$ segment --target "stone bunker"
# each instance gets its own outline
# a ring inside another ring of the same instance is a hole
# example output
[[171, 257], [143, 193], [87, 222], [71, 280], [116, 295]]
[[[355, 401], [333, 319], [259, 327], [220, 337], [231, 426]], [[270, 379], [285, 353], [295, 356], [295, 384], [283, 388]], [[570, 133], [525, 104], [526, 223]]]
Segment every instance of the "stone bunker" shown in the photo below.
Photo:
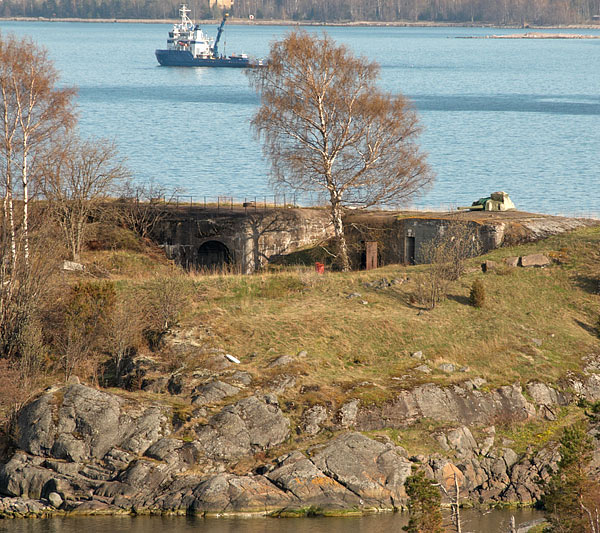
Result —
[[[219, 210], [199, 207], [168, 208], [168, 215], [155, 229], [153, 237], [164, 249], [167, 256], [185, 268], [209, 271], [228, 269], [245, 273], [250, 273], [293, 253], [326, 244], [334, 235], [327, 208], [278, 208], [262, 209], [237, 207]], [[590, 220], [568, 218], [517, 211], [479, 211], [438, 212], [376, 211], [349, 212], [344, 221], [355, 268], [364, 268], [366, 243], [377, 242], [377, 264], [417, 264], [425, 261], [424, 245], [442, 236], [452, 225], [461, 224], [477, 242], [477, 252], [483, 253], [501, 246], [533, 241], [599, 222]]]

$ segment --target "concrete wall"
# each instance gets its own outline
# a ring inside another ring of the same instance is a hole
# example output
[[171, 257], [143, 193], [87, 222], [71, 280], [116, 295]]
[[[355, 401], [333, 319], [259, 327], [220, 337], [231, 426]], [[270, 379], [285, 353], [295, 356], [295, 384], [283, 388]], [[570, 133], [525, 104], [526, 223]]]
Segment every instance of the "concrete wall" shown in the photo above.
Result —
[[[228, 251], [220, 256], [225, 257], [243, 273], [250, 273], [263, 266], [276, 257], [287, 254], [328, 239], [333, 232], [327, 211], [316, 209], [274, 209], [266, 211], [235, 211], [207, 212], [199, 209], [188, 213], [179, 213], [175, 212], [160, 224], [153, 234], [153, 238], [163, 245], [167, 256], [187, 269], [215, 268], [219, 254], [216, 243], [221, 243]], [[202, 253], [208, 246], [213, 252], [207, 255]], [[207, 256], [210, 260], [207, 265]]]
[[483, 253], [501, 245], [504, 237], [504, 224], [491, 223], [486, 224], [471, 220], [459, 219], [441, 215], [437, 217], [429, 216], [425, 217], [396, 215], [374, 216], [363, 215], [358, 217], [348, 216], [345, 223], [349, 237], [352, 242], [351, 246], [354, 266], [358, 268], [362, 267], [365, 241], [378, 241], [378, 261], [380, 265], [397, 263], [410, 264], [424, 263], [423, 246], [435, 239], [442, 238], [450, 225], [458, 223], [466, 226], [466, 231], [471, 232], [477, 241], [479, 251]]

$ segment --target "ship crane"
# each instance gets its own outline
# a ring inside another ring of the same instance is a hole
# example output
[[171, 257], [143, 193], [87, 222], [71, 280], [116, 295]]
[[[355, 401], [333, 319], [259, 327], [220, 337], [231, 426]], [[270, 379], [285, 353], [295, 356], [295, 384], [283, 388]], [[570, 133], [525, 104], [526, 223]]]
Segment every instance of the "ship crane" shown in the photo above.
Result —
[[214, 43], [212, 53], [213, 53], [213, 57], [218, 57], [218, 46], [223, 30], [224, 30], [224, 26], [229, 15], [228, 13], [224, 13], [223, 18], [219, 27], [218, 30], [215, 42]]

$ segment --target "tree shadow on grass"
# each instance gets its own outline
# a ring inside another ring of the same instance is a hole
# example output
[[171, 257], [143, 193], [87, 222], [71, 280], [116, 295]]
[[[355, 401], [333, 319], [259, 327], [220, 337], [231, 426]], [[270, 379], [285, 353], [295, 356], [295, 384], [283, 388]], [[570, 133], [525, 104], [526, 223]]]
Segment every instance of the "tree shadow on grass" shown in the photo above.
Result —
[[592, 276], [585, 276], [577, 275], [575, 278], [575, 282], [577, 286], [584, 291], [590, 294], [600, 294], [600, 277]]
[[598, 332], [594, 326], [581, 321], [577, 319], [575, 319], [576, 324], [589, 333], [594, 336], [598, 336]]
[[448, 295], [446, 299], [451, 300], [463, 305], [470, 305], [470, 302], [469, 297], [462, 295]]

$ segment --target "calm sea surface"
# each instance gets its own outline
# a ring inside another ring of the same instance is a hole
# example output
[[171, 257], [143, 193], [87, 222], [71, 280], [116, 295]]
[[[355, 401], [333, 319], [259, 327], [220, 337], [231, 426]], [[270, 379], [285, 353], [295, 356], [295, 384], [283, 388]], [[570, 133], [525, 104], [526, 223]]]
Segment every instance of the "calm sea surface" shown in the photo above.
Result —
[[[235, 519], [211, 519], [172, 517], [106, 517], [60, 518], [44, 520], [14, 520], [0, 521], [0, 533], [79, 533], [86, 531], [97, 533], [400, 533], [408, 518], [406, 514], [384, 514], [359, 518], [297, 518], [283, 519], [261, 518]], [[462, 529], [464, 533], [508, 533], [511, 514], [515, 514], [516, 526], [541, 517], [539, 512], [531, 510], [516, 510], [512, 512], [504, 511], [494, 511], [484, 515], [470, 511], [463, 512]]]
[[[415, 103], [425, 127], [421, 142], [439, 179], [432, 190], [414, 203], [419, 207], [447, 207], [463, 205], [496, 190], [508, 191], [518, 208], [556, 213], [600, 213], [600, 40], [487, 40], [462, 38], [520, 31], [471, 28], [327, 27], [327, 31], [338, 41], [381, 64], [381, 87], [405, 94]], [[258, 197], [272, 193], [268, 180], [268, 165], [248, 125], [259, 101], [240, 69], [159, 68], [153, 50], [164, 47], [170, 25], [30, 22], [0, 22], [0, 31], [30, 36], [46, 47], [62, 74], [63, 84], [77, 86], [81, 129], [85, 134], [114, 138], [138, 181], [157, 183], [197, 197], [223, 195]], [[226, 53], [245, 52], [261, 58], [267, 54], [270, 42], [286, 34], [288, 27], [228, 26], [225, 32]], [[600, 36], [600, 29], [579, 31]], [[206, 30], [213, 35], [217, 27], [207, 25]]]

